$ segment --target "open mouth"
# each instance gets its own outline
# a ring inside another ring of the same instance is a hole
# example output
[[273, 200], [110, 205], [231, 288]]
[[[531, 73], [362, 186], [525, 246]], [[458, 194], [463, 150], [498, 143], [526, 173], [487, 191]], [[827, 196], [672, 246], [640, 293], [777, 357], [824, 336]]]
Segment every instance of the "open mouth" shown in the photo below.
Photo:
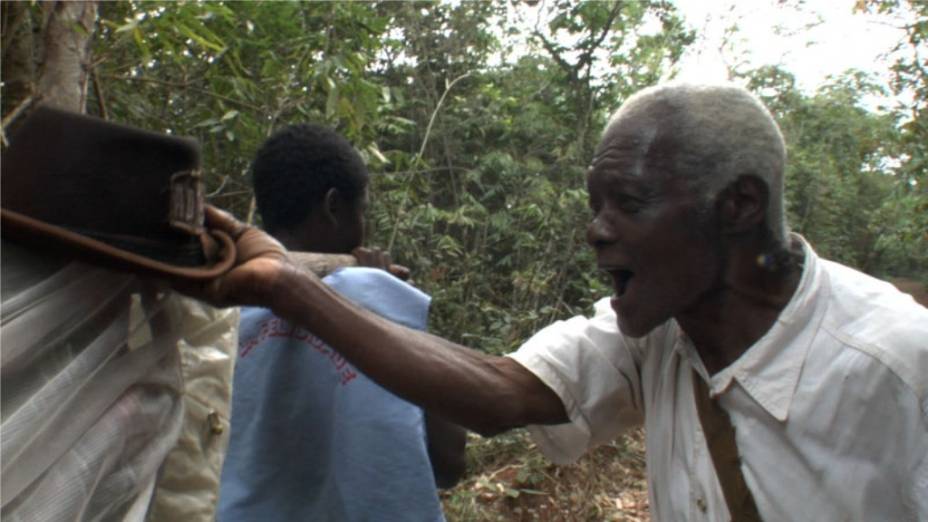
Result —
[[634, 275], [633, 271], [622, 269], [617, 269], [615, 270], [610, 270], [609, 272], [613, 279], [614, 283], [614, 288], [616, 297], [622, 297], [626, 292], [630, 281]]

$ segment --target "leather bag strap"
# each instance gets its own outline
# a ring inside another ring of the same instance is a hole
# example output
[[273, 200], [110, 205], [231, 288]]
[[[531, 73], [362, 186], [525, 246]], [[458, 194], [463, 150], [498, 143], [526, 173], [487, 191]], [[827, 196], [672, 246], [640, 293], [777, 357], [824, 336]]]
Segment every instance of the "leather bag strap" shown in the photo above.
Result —
[[740, 458], [736, 444], [735, 431], [729, 417], [717, 401], [711, 398], [707, 385], [699, 374], [693, 370], [693, 387], [695, 402], [711, 458], [729, 510], [732, 520], [739, 522], [743, 521], [752, 522], [761, 520], [753, 495], [747, 486], [740, 465]]

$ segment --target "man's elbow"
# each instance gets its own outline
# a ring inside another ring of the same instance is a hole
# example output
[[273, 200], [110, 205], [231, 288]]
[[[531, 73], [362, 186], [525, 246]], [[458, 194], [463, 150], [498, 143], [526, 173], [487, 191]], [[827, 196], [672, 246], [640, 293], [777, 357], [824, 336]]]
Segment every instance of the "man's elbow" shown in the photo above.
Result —
[[434, 475], [436, 481], [436, 485], [441, 489], [446, 489], [451, 488], [458, 484], [465, 474], [467, 466], [465, 453], [461, 451], [461, 454], [451, 459], [446, 459], [440, 467], [433, 467]]
[[437, 486], [443, 489], [453, 487], [464, 476], [466, 469], [466, 450], [467, 430], [459, 426], [439, 418], [426, 412], [425, 417], [425, 425], [428, 444], [428, 452]]
[[497, 368], [507, 384], [496, 389], [497, 395], [492, 401], [486, 401], [493, 406], [487, 409], [487, 415], [472, 429], [483, 436], [488, 437], [498, 435], [509, 430], [535, 424], [556, 424], [569, 421], [562, 401], [558, 395], [535, 375], [513, 359], [505, 357], [498, 359]]
[[456, 415], [450, 415], [457, 423], [485, 437], [492, 437], [513, 429], [533, 424], [554, 424], [567, 422], [568, 418], [563, 404], [559, 396], [536, 376], [515, 360], [507, 357], [495, 357], [488, 360], [481, 375], [490, 377], [471, 387], [472, 392], [468, 396], [465, 406], [457, 408]]
[[488, 410], [487, 414], [471, 423], [468, 428], [484, 437], [493, 437], [514, 429], [536, 424], [557, 424], [567, 422], [568, 418], [560, 399], [545, 387], [547, 391], [539, 394], [526, 394], [515, 396], [510, 400], [500, 399], [497, 406]]
[[474, 432], [485, 438], [493, 437], [501, 434], [513, 429], [524, 427], [526, 423], [517, 421], [522, 417], [519, 413], [508, 413], [512, 410], [506, 410], [506, 412], [501, 414], [489, 414], [478, 420], [470, 425], [469, 429]]

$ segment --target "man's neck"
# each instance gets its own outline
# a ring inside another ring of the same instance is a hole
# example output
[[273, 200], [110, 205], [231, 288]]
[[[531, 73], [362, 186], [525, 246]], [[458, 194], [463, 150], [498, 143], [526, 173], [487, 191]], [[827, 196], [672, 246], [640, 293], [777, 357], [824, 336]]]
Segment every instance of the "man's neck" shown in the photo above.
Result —
[[307, 238], [305, 233], [296, 233], [284, 230], [279, 230], [272, 233], [273, 237], [279, 241], [288, 251], [305, 252], [325, 252], [325, 248], [311, 237]]
[[802, 274], [801, 248], [779, 256], [766, 256], [758, 249], [745, 249], [730, 256], [727, 270], [717, 289], [704, 297], [699, 304], [676, 318], [682, 329], [692, 341], [710, 375], [717, 373], [734, 362], [771, 328], [796, 291]]

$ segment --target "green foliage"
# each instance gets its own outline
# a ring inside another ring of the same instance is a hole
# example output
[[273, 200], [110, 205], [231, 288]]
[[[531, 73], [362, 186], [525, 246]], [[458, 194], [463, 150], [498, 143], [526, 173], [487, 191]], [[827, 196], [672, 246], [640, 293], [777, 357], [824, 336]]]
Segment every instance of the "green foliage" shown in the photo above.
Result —
[[891, 198], [887, 198], [875, 217], [885, 221], [873, 223], [873, 231], [879, 238], [874, 256], [878, 262], [877, 273], [917, 277], [928, 282], [928, 68], [925, 61], [928, 54], [928, 3], [921, 0], [868, 0], [859, 2], [859, 8], [899, 16], [906, 37], [893, 49], [891, 72], [893, 76], [892, 87], [895, 95], [907, 100], [895, 109], [900, 123], [900, 135], [894, 144], [897, 148], [897, 161], [891, 169], [898, 180]]
[[[488, 61], [502, 46], [494, 34], [507, 34], [508, 27], [497, 27], [505, 4], [465, 3], [457, 4], [404, 4], [390, 7], [403, 39], [403, 48], [388, 53], [375, 72], [389, 87], [402, 120], [418, 123], [392, 132], [382, 141], [393, 170], [377, 180], [372, 216], [376, 238], [421, 274], [417, 282], [434, 296], [432, 328], [443, 335], [494, 353], [509, 351], [537, 329], [555, 319], [588, 310], [594, 298], [609, 293], [596, 274], [591, 252], [585, 245], [586, 199], [583, 174], [602, 124], [619, 97], [656, 81], [663, 69], [680, 56], [687, 41], [679, 21], [665, 3], [563, 2], [550, 8], [548, 28], [532, 37], [542, 51], [527, 52], [511, 62], [489, 68]], [[650, 16], [666, 21], [670, 30], [662, 38], [637, 36], [637, 30]], [[655, 57], [648, 67], [636, 67], [623, 57], [626, 51]], [[569, 33], [570, 46], [552, 42], [558, 33]], [[621, 89], [613, 83], [622, 77]]]
[[[356, 144], [373, 170], [370, 243], [390, 248], [396, 260], [413, 268], [414, 281], [433, 296], [432, 331], [495, 354], [511, 350], [535, 330], [553, 320], [589, 310], [592, 301], [611, 291], [600, 279], [583, 235], [588, 216], [583, 174], [606, 118], [629, 94], [670, 75], [694, 36], [671, 3], [656, 0], [636, 2], [551, 2], [525, 6], [496, 2], [299, 2], [127, 2], [101, 3], [90, 110], [123, 122], [199, 138], [212, 201], [246, 218], [252, 210], [248, 165], [255, 149], [277, 126], [312, 120], [334, 126]], [[896, 65], [897, 89], [914, 89], [916, 102], [906, 113], [874, 114], [861, 107], [860, 98], [877, 90], [867, 78], [851, 72], [810, 95], [800, 92], [788, 71], [771, 67], [744, 73], [751, 87], [765, 99], [784, 129], [791, 153], [787, 190], [792, 227], [807, 236], [822, 254], [883, 276], [925, 274], [926, 251], [924, 75], [913, 55], [902, 53]], [[924, 43], [924, 8], [906, 4], [922, 13], [903, 49], [917, 49]], [[898, 9], [899, 2], [874, 2], [873, 9]]]
[[197, 138], [203, 145], [205, 173], [210, 186], [223, 189], [215, 196], [215, 202], [245, 215], [251, 191], [245, 175], [253, 152], [275, 127], [291, 122], [318, 121], [335, 125], [375, 162], [381, 157], [375, 141], [375, 120], [384, 101], [381, 86], [367, 79], [366, 70], [380, 48], [381, 34], [386, 28], [385, 20], [366, 4], [357, 3], [159, 2], [101, 3], [99, 35], [96, 40], [96, 73], [100, 81], [95, 110], [127, 123]]
[[852, 71], [819, 88], [814, 96], [806, 96], [797, 90], [793, 76], [780, 68], [763, 68], [747, 73], [750, 87], [759, 93], [780, 123], [789, 151], [786, 190], [789, 218], [792, 229], [808, 238], [821, 255], [881, 276], [923, 275], [926, 245], [924, 210], [927, 199], [913, 190], [905, 165], [904, 126], [899, 126], [899, 114], [869, 112], [861, 106], [861, 100], [869, 95], [888, 95], [864, 74]]

